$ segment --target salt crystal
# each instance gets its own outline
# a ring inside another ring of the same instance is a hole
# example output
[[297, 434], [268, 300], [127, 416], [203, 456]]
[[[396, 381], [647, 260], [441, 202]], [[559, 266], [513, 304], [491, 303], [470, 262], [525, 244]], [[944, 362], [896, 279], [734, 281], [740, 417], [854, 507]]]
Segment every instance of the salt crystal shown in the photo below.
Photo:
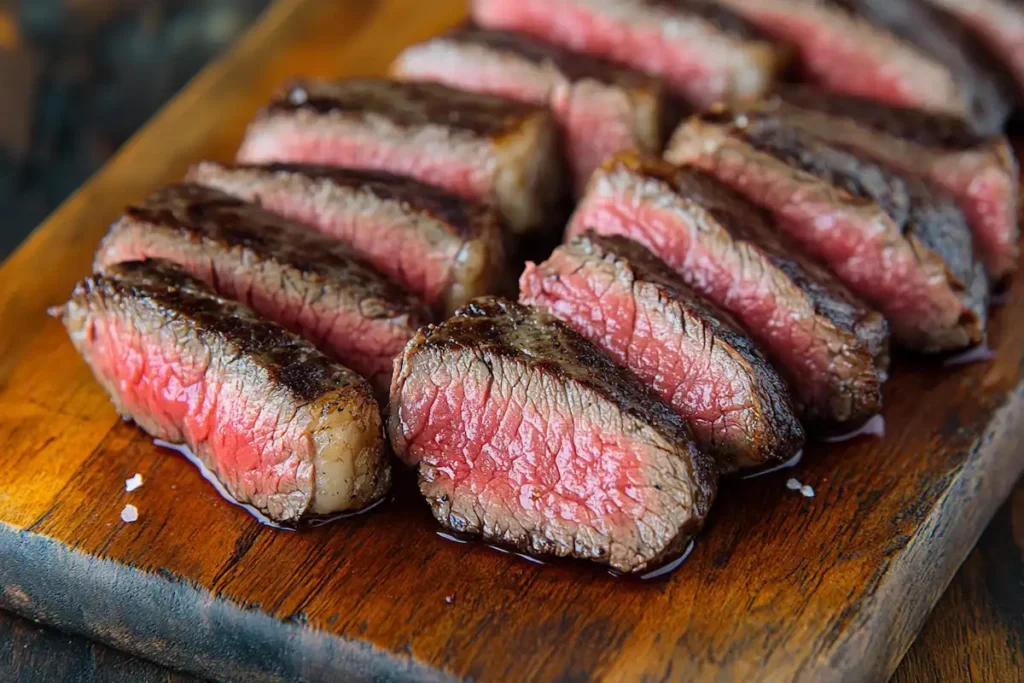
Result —
[[137, 521], [139, 517], [138, 510], [134, 505], [127, 504], [121, 512], [120, 517], [125, 523], [129, 523]]
[[789, 490], [801, 490], [801, 482], [794, 478], [787, 479], [786, 485]]
[[454, 595], [449, 595], [445, 597], [445, 602], [450, 605], [454, 603], [455, 599], [455, 595], [453, 594]]
[[143, 479], [140, 473], [136, 473], [135, 475], [125, 481], [125, 488], [127, 492], [132, 492], [139, 488], [143, 485]]
[[808, 485], [803, 485], [800, 489], [801, 494], [806, 497], [813, 498], [815, 495], [814, 489]]

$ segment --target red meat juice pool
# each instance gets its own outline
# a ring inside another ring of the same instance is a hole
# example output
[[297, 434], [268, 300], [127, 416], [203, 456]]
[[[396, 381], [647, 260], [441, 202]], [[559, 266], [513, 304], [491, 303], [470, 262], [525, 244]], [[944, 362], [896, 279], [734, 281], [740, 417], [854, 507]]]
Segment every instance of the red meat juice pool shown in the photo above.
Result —
[[[295, 531], [296, 527], [285, 526], [273, 521], [253, 506], [239, 501], [232, 496], [209, 468], [183, 444], [175, 444], [158, 439], [154, 439], [154, 445], [176, 451], [182, 455], [199, 470], [204, 479], [210, 483], [223, 498], [234, 505], [242, 508], [264, 525], [280, 530]], [[311, 527], [317, 527], [341, 519], [356, 516], [369, 512], [387, 501], [387, 496], [360, 510], [322, 517], [303, 522], [300, 526]]]

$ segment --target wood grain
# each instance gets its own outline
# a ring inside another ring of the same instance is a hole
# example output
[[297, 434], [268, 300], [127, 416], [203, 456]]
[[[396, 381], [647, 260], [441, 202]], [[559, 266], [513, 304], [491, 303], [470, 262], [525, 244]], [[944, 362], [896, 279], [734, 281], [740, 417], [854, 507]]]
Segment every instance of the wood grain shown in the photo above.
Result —
[[999, 510], [974, 550], [957, 574], [894, 675], [891, 683], [917, 683], [921, 681], [942, 681], [946, 683], [969, 683], [975, 681], [1024, 681], [1024, 481], [1019, 481], [1006, 505]]
[[[183, 458], [156, 448], [137, 430], [121, 422], [45, 307], [64, 301], [74, 281], [86, 273], [96, 241], [124, 204], [181, 175], [189, 163], [203, 158], [230, 159], [247, 120], [278, 84], [297, 73], [334, 76], [379, 73], [402, 46], [451, 26], [462, 18], [462, 2], [283, 0], [229, 55], [202, 74], [0, 268], [0, 535], [0, 606], [200, 675], [239, 680], [336, 680], [342, 672], [350, 678], [521, 680], [525, 679], [884, 680], [891, 672], [1024, 465], [1017, 446], [1023, 434], [1024, 285], [1019, 281], [991, 328], [996, 361], [953, 370], [900, 358], [885, 396], [886, 438], [809, 449], [799, 471], [726, 485], [707, 532], [683, 568], [664, 581], [630, 582], [578, 564], [538, 566], [478, 545], [459, 545], [441, 540], [424, 504], [401, 479], [393, 502], [372, 514], [300, 533], [271, 531], [220, 499]], [[816, 488], [816, 498], [803, 498], [783, 485], [791, 475]], [[139, 506], [140, 521], [124, 526], [117, 516], [127, 501]], [[144, 474], [144, 488], [127, 495], [122, 482], [136, 471]]]

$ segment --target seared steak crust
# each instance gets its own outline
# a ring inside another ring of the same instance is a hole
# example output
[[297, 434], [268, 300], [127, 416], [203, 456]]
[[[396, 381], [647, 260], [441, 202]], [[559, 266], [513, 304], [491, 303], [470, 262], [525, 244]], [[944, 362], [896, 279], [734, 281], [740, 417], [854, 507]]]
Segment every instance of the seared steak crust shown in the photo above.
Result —
[[1012, 111], [1014, 99], [1009, 77], [995, 62], [993, 56], [981, 42], [976, 40], [955, 21], [918, 0], [830, 0], [835, 4], [848, 10], [889, 31], [912, 44], [945, 66], [950, 72], [959, 89], [964, 105], [966, 119], [977, 132], [990, 135], [999, 133]]
[[888, 328], [882, 316], [864, 306], [829, 274], [800, 255], [799, 250], [781, 236], [765, 213], [709, 175], [693, 168], [680, 168], [655, 159], [626, 154], [609, 161], [593, 179], [570, 224], [566, 239], [590, 229], [606, 234], [622, 234], [642, 243], [677, 272], [688, 285], [733, 315], [785, 375], [798, 398], [804, 417], [821, 422], [857, 422], [879, 411], [881, 404], [881, 371], [888, 365]]
[[830, 144], [795, 127], [738, 117], [730, 124], [718, 124], [708, 118], [696, 117], [680, 126], [665, 156], [672, 162], [692, 164], [708, 170], [775, 214], [779, 225], [815, 257], [827, 264], [846, 284], [887, 316], [895, 337], [904, 347], [925, 352], [953, 351], [979, 343], [985, 328], [983, 285], [984, 271], [975, 260], [968, 227], [951, 200], [917, 180], [905, 178], [846, 150]]
[[[248, 308], [219, 297], [176, 265], [151, 260], [113, 265], [102, 275], [94, 275], [79, 283], [60, 315], [73, 341], [125, 419], [131, 419], [155, 437], [186, 444], [240, 502], [251, 503], [274, 521], [291, 524], [307, 517], [362, 507], [384, 495], [390, 484], [390, 473], [380, 432], [380, 416], [367, 383], [355, 373], [330, 361], [309, 343], [260, 318]], [[196, 395], [206, 398], [197, 404]]]
[[591, 559], [631, 573], [644, 570], [678, 554], [701, 527], [716, 491], [714, 464], [693, 445], [687, 428], [677, 415], [599, 350], [551, 315], [493, 297], [473, 301], [445, 323], [422, 329], [397, 363], [392, 385], [389, 434], [397, 456], [419, 468], [420, 486], [437, 519], [444, 525], [529, 552]]
[[310, 226], [328, 236], [344, 242], [379, 271], [419, 296], [432, 306], [450, 312], [477, 296], [494, 293], [507, 279], [501, 220], [493, 207], [468, 201], [441, 189], [407, 177], [380, 172], [298, 164], [234, 165], [204, 162], [190, 169], [188, 181], [212, 187]]
[[784, 160], [794, 168], [810, 173], [854, 196], [873, 201], [895, 222], [901, 233], [918, 250], [928, 249], [944, 263], [952, 288], [963, 295], [964, 314], [960, 322], [970, 341], [953, 343], [965, 346], [981, 340], [986, 322], [988, 295], [984, 272], [974, 257], [970, 233], [963, 216], [949, 197], [934, 190], [918, 179], [901, 176], [850, 152], [823, 143], [795, 128], [755, 124], [744, 127], [741, 136], [755, 148]]
[[440, 125], [484, 136], [500, 136], [520, 119], [534, 115], [537, 110], [532, 105], [482, 96], [431, 83], [399, 82], [368, 78], [339, 81], [299, 81], [289, 86], [268, 103], [267, 111], [272, 113], [302, 110], [323, 114], [337, 113], [364, 114], [377, 114], [384, 112], [397, 124], [403, 126]]
[[186, 183], [171, 186], [152, 194], [143, 205], [127, 208], [125, 217], [113, 225], [97, 251], [95, 266], [100, 272], [114, 263], [145, 258], [164, 258], [181, 263], [192, 275], [209, 283], [222, 294], [250, 303], [258, 312], [307, 337], [373, 381], [382, 391], [388, 385], [390, 361], [417, 329], [431, 319], [422, 303], [371, 268], [344, 246], [264, 209], [214, 189]]
[[508, 100], [484, 94], [461, 91], [435, 83], [418, 83], [372, 78], [359, 78], [340, 81], [299, 81], [285, 88], [251, 123], [237, 155], [238, 162], [262, 164], [277, 162], [321, 164], [399, 173], [448, 190], [468, 200], [494, 202], [513, 231], [520, 233], [547, 229], [551, 211], [564, 199], [565, 180], [556, 123], [545, 106]]
[[721, 473], [791, 459], [804, 443], [803, 431], [795, 417], [789, 393], [782, 380], [732, 318], [689, 289], [672, 270], [640, 244], [620, 236], [603, 236], [589, 231], [555, 250], [550, 259], [539, 265], [529, 264], [521, 279], [521, 302], [541, 307], [560, 318], [635, 373], [651, 387], [688, 422], [702, 449], [714, 457]]
[[490, 48], [507, 52], [536, 65], [552, 65], [561, 74], [570, 80], [593, 80], [609, 85], [615, 85], [627, 88], [650, 88], [658, 80], [654, 77], [589, 54], [565, 49], [518, 32], [488, 29], [469, 24], [453, 30], [436, 39], [459, 44]]
[[951, 194], [961, 207], [975, 236], [976, 249], [994, 281], [1002, 281], [1016, 270], [1020, 247], [1019, 204], [1019, 168], [1006, 136], [983, 137], [976, 135], [960, 118], [889, 106], [855, 97], [836, 95], [806, 86], [785, 86], [778, 88], [773, 96], [763, 101], [738, 104], [708, 116], [706, 120], [746, 128], [797, 128], [841, 149], [846, 149], [895, 171], [922, 178]]
[[488, 28], [526, 33], [577, 51], [594, 54], [638, 70], [663, 77], [670, 89], [690, 106], [702, 110], [719, 101], [756, 96], [766, 91], [775, 77], [788, 64], [789, 56], [785, 48], [768, 40], [750, 23], [715, 3], [703, 1], [629, 0], [522, 0], [512, 3], [501, 0], [473, 0], [472, 9], [473, 20]]
[[391, 73], [401, 79], [436, 82], [460, 89], [491, 94], [499, 97], [549, 106], [562, 128], [567, 156], [578, 191], [582, 191], [593, 170], [609, 156], [617, 152], [633, 148], [656, 154], [662, 146], [662, 123], [668, 115], [661, 80], [584, 53], [566, 49], [520, 33], [465, 26], [445, 34], [406, 48], [391, 65]]

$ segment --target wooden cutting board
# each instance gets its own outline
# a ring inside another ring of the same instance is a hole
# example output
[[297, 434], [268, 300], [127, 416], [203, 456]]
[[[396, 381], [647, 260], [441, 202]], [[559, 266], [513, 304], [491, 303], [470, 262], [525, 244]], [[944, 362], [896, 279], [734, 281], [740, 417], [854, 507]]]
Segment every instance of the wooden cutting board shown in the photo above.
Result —
[[[270, 530], [221, 499], [185, 459], [154, 446], [142, 432], [122, 423], [46, 308], [65, 300], [74, 282], [87, 273], [96, 241], [125, 204], [182, 175], [188, 164], [203, 158], [230, 160], [247, 120], [277, 85], [294, 74], [336, 76], [380, 73], [401, 47], [457, 23], [465, 13], [461, 2], [282, 0], [231, 53], [208, 69], [0, 267], [0, 606], [200, 675], [241, 680], [454, 679], [878, 681], [887, 677], [1024, 466], [1019, 442], [1024, 433], [1024, 284], [1019, 280], [991, 324], [994, 361], [954, 369], [901, 357], [885, 390], [886, 437], [809, 448], [798, 470], [725, 485], [707, 531], [683, 566], [667, 578], [645, 582], [615, 578], [596, 568], [570, 563], [540, 566], [480, 545], [461, 545], [441, 539], [425, 505], [402, 483], [392, 502], [370, 514], [300, 533]], [[784, 485], [791, 475], [814, 488], [815, 498], [804, 497]], [[140, 509], [139, 521], [124, 525], [118, 515], [129, 501]], [[138, 471], [146, 480], [142, 489], [126, 494], [123, 481]]]

